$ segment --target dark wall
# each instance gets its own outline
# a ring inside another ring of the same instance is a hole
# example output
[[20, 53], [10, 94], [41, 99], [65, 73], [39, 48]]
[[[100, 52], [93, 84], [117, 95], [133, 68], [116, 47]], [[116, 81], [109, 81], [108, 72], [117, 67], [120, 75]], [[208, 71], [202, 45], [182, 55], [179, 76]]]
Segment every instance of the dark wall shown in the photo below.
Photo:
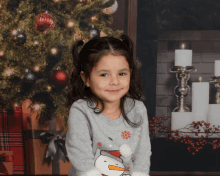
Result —
[[146, 99], [144, 102], [147, 108], [149, 113], [153, 116], [155, 116], [156, 110], [156, 84], [157, 62], [157, 46], [158, 34], [163, 31], [172, 30], [220, 30], [220, 1], [218, 0], [174, 0], [138, 0], [137, 32], [137, 56], [143, 64], [142, 69], [142, 74], [141, 78], [143, 81], [143, 92]]
[[126, 8], [125, 0], [117, 0], [118, 4], [118, 8], [115, 13], [112, 14], [113, 18], [113, 20], [112, 24], [111, 24], [107, 26], [111, 28], [115, 31], [116, 30], [124, 30], [125, 20], [125, 9], [126, 11], [125, 6]]
[[144, 103], [149, 113], [153, 116], [155, 116], [156, 100], [155, 102], [156, 94], [156, 74], [157, 62], [156, 58], [157, 54], [157, 44], [155, 40], [157, 39], [157, 25], [155, 21], [156, 21], [156, 14], [154, 2], [153, 0], [139, 0], [138, 3], [138, 8], [137, 29], [137, 54], [136, 54], [138, 58], [142, 63], [142, 70], [141, 79], [143, 82], [143, 93], [146, 99]]
[[[144, 0], [138, 0], [137, 32], [137, 55], [142, 63], [143, 64], [142, 68], [143, 92], [146, 98], [145, 104], [149, 112], [153, 116], [155, 116], [156, 104], [156, 92], [157, 58], [158, 34], [164, 31], [181, 30], [220, 30], [220, 0]], [[213, 150], [210, 146], [206, 146], [204, 149], [194, 156], [187, 151], [187, 145], [176, 143], [169, 141], [164, 138], [157, 138], [152, 140], [151, 141], [152, 150], [151, 163], [151, 171], [219, 171], [219, 150]]]

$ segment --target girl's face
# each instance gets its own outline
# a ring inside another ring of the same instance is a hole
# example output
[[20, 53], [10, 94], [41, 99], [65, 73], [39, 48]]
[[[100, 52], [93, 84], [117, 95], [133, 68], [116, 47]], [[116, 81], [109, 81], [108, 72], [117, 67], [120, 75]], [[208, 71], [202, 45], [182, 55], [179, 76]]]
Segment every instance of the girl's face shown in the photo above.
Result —
[[[86, 83], [87, 87], [90, 87], [93, 93], [101, 99], [103, 100], [108, 110], [109, 111], [118, 109], [120, 102], [121, 97], [122, 97], [128, 92], [130, 85], [130, 72], [129, 65], [125, 57], [120, 55], [116, 56], [109, 54], [110, 55], [103, 56], [97, 64], [93, 69], [91, 73], [90, 78]], [[83, 71], [82, 73], [81, 71], [81, 76], [85, 83], [84, 75]], [[110, 92], [110, 90], [119, 90], [116, 92]]]

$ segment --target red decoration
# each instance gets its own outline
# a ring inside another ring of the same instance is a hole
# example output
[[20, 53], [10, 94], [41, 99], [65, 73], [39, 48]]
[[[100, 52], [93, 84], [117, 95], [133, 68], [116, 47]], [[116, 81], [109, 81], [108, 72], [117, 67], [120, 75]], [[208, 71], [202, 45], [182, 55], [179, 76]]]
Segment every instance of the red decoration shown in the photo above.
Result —
[[124, 137], [122, 138], [128, 140], [129, 137], [130, 139], [131, 133], [129, 133], [129, 131], [124, 130], [124, 132], [122, 132], [121, 137]]
[[[159, 117], [159, 115], [157, 118], [153, 117], [149, 120], [149, 131], [150, 137], [151, 139], [156, 138], [156, 136], [155, 132], [157, 131], [158, 135], [162, 135], [167, 136], [169, 140], [174, 140], [175, 142], [179, 142], [185, 144], [185, 145], [189, 145], [187, 149], [190, 152], [194, 155], [200, 151], [201, 150], [202, 150], [205, 145], [212, 145], [214, 150], [220, 148], [220, 140], [215, 139], [211, 139], [207, 140], [209, 136], [211, 136], [214, 134], [219, 134], [220, 132], [219, 126], [217, 129], [214, 124], [212, 129], [210, 126], [210, 123], [206, 123], [205, 121], [201, 121], [194, 122], [181, 129], [177, 130], [171, 130], [171, 128], [164, 125], [164, 121], [168, 120], [168, 117], [164, 118], [164, 116]], [[185, 132], [181, 130], [183, 129], [187, 129], [192, 131], [195, 135], [200, 137], [192, 138], [188, 135], [186, 134], [189, 132]], [[202, 128], [204, 132], [201, 132], [200, 128]], [[199, 136], [200, 133], [205, 135], [203, 135]], [[173, 133], [173, 136], [170, 135]]]
[[107, 151], [105, 152], [109, 153], [114, 156], [120, 158], [121, 153], [119, 152], [121, 151]]
[[36, 18], [35, 22], [35, 26], [38, 30], [39, 31], [43, 33], [44, 32], [47, 30], [53, 30], [55, 26], [55, 21], [52, 15], [51, 15], [47, 13], [43, 13], [39, 15]]
[[98, 146], [102, 146], [102, 143], [98, 142], [97, 144]]
[[69, 81], [69, 77], [67, 73], [63, 70], [57, 70], [53, 72], [50, 76], [50, 83], [51, 83], [53, 87], [63, 87], [63, 88], [67, 85]]

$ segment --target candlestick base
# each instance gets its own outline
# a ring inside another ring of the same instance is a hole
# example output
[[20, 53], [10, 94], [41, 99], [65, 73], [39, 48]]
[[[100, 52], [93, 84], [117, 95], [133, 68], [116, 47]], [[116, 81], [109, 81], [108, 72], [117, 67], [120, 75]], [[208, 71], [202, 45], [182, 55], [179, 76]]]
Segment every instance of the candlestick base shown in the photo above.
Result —
[[190, 76], [189, 72], [194, 71], [196, 72], [198, 70], [193, 67], [195, 66], [173, 66], [171, 70], [169, 71], [172, 73], [176, 73], [176, 77], [178, 81], [178, 85], [175, 88], [174, 92], [177, 98], [177, 107], [172, 111], [175, 112], [190, 112], [190, 110], [186, 105], [186, 96], [187, 96], [190, 89], [190, 88], [187, 84], [188, 79], [189, 81]]
[[216, 104], [220, 104], [220, 76], [215, 76], [210, 79], [210, 83], [216, 84], [215, 85], [215, 86], [217, 89], [216, 97], [215, 98], [215, 102]]
[[173, 111], [174, 112], [190, 112], [190, 109], [189, 108], [185, 106], [186, 107], [178, 107], [180, 106], [176, 107]]

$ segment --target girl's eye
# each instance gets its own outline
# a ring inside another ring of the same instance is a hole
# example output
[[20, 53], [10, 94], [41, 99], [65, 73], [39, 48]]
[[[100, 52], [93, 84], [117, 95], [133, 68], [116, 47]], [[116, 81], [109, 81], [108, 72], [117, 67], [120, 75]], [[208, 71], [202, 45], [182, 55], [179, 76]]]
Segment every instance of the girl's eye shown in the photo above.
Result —
[[[101, 76], [106, 75], [106, 73], [102, 74], [101, 75]], [[126, 75], [128, 75], [126, 73], [122, 72], [123, 73]]]

